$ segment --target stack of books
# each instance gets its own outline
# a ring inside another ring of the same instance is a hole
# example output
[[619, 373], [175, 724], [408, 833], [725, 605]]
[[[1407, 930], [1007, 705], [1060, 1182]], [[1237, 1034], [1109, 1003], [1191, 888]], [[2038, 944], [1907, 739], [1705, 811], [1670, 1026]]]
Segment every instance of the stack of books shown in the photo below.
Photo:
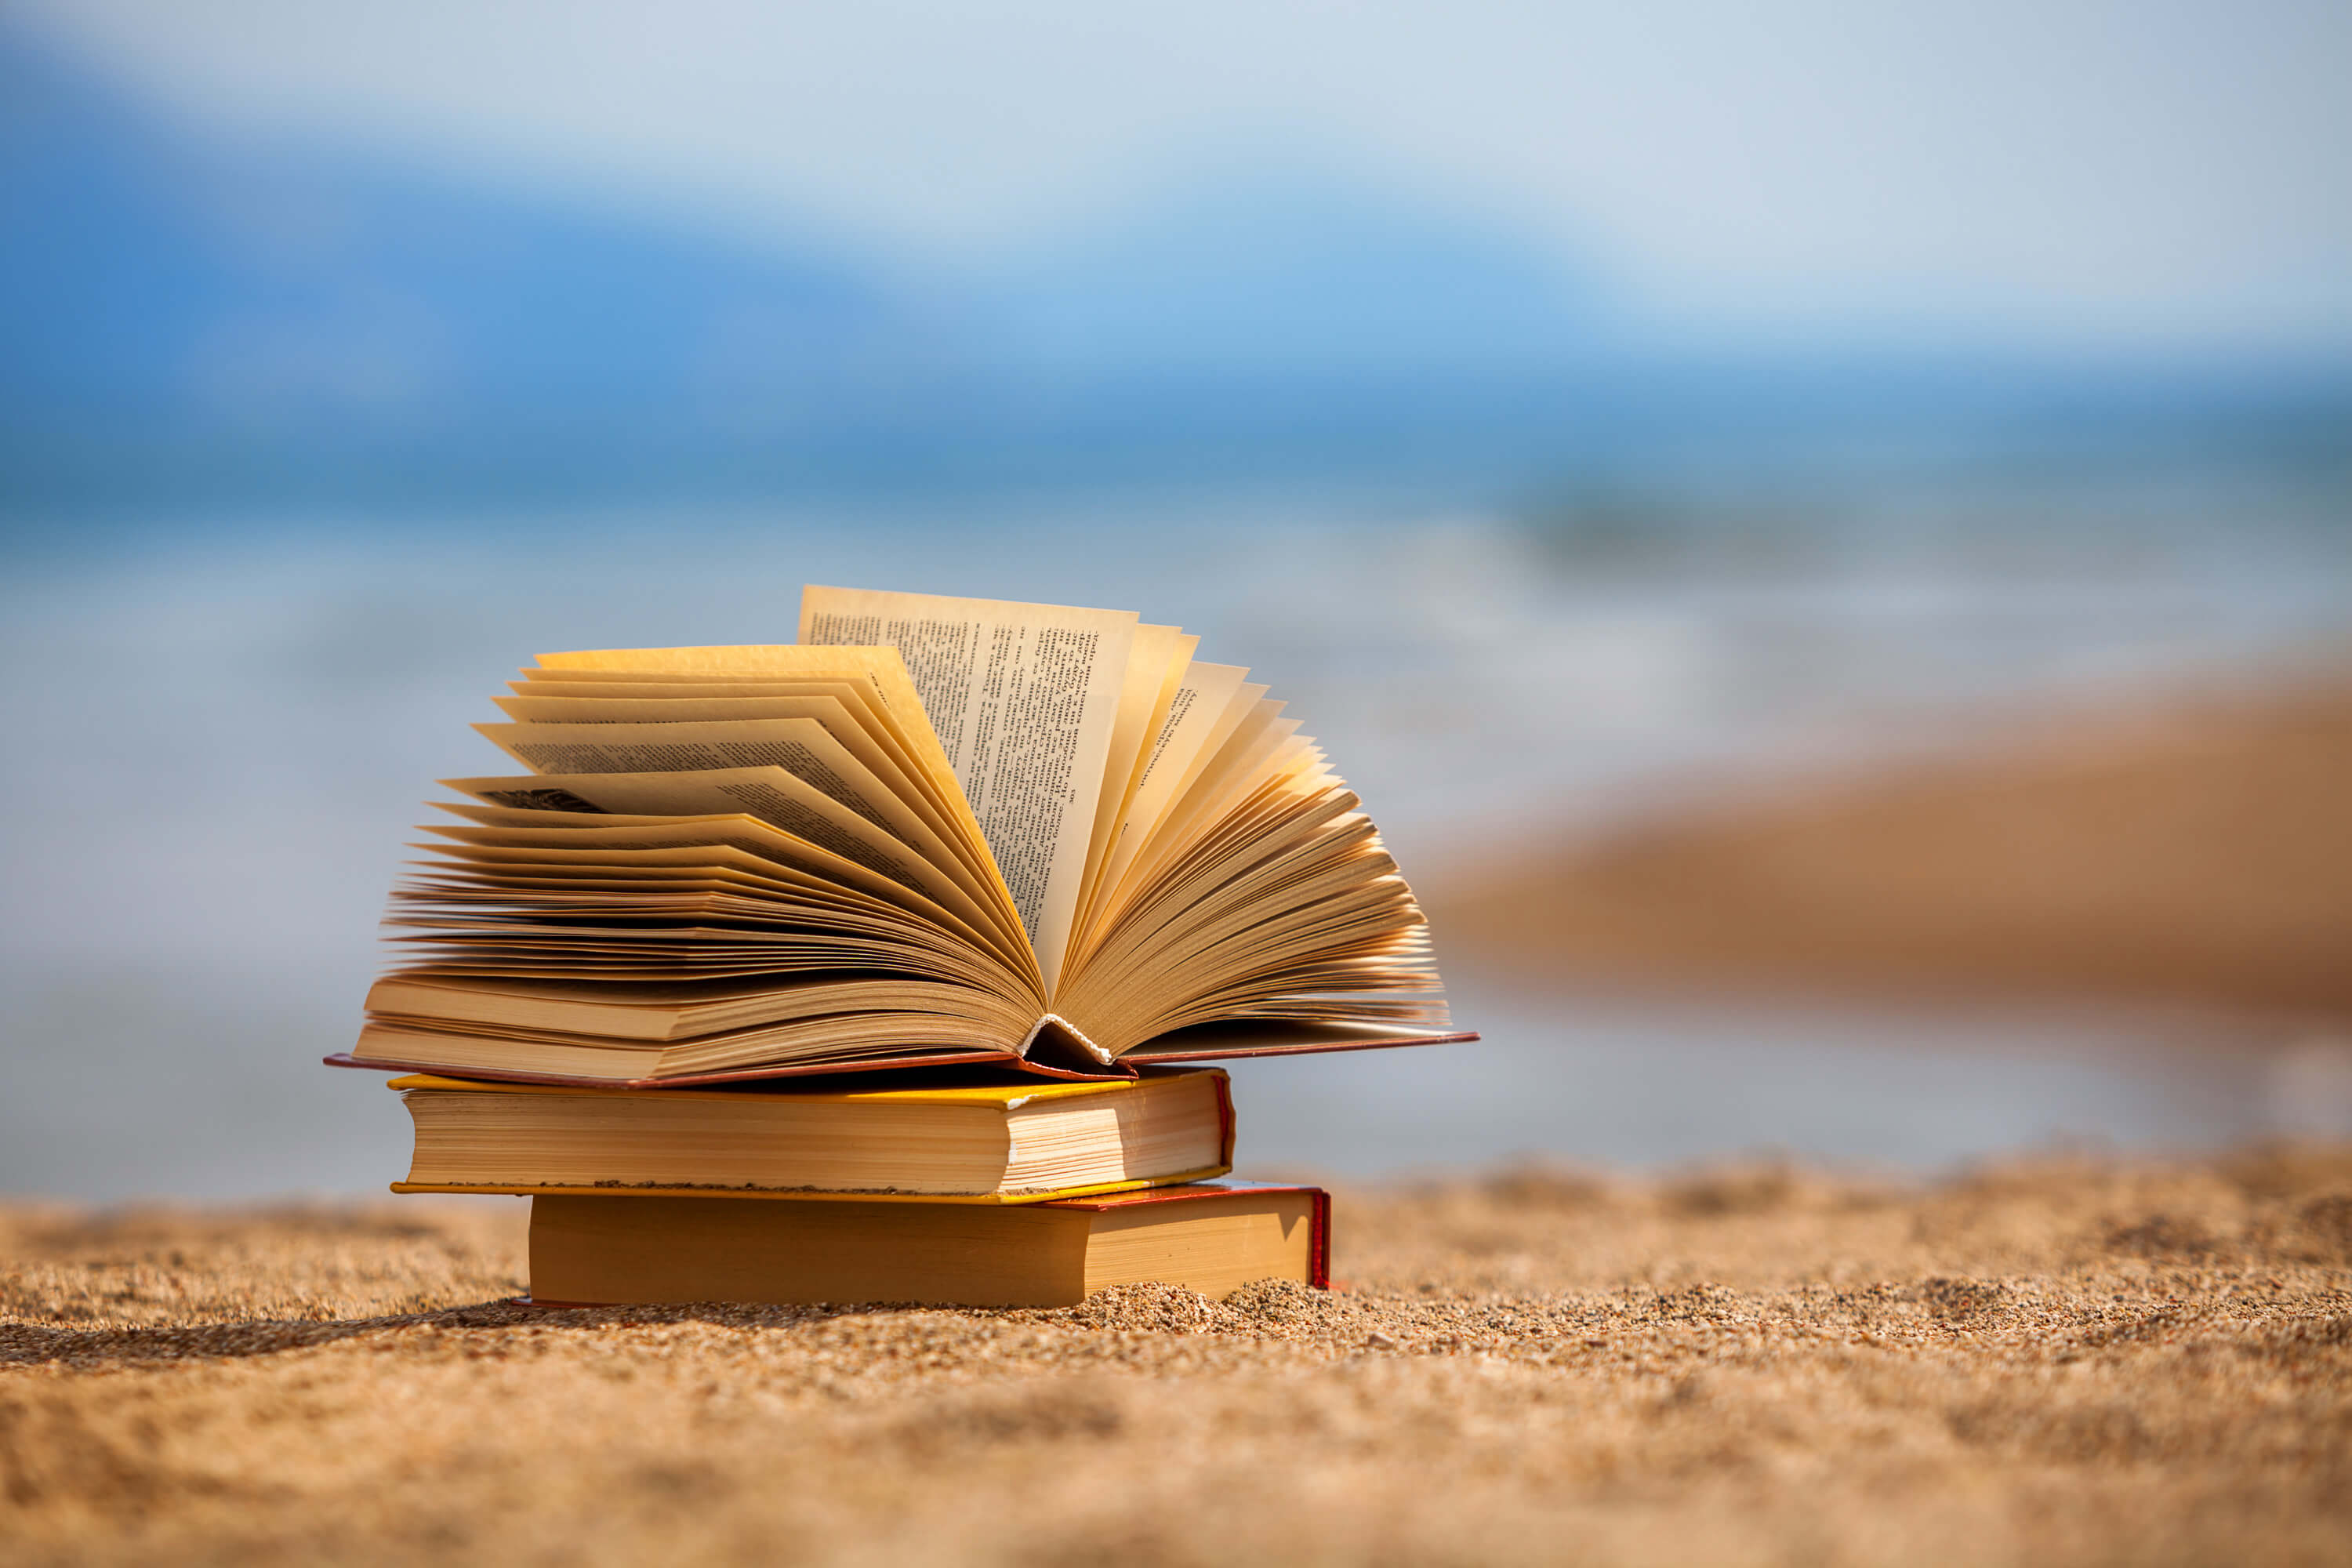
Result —
[[1328, 1283], [1329, 1202], [1318, 1189], [1230, 1183], [1235, 1125], [1227, 1077], [1206, 1060], [1475, 1039], [1449, 1028], [1421, 910], [1353, 793], [1248, 670], [1194, 659], [1198, 639], [1121, 612], [811, 587], [795, 644], [543, 654], [498, 701], [508, 721], [476, 727], [530, 773], [458, 779], [388, 921], [398, 959], [372, 992], [360, 1041], [331, 1064], [392, 1069], [417, 1131], [406, 1192], [530, 1194], [532, 1296], [544, 1302], [910, 1301], [978, 1305], [1066, 1305], [1108, 1285], [1159, 1279], [1219, 1296], [1256, 1278]]

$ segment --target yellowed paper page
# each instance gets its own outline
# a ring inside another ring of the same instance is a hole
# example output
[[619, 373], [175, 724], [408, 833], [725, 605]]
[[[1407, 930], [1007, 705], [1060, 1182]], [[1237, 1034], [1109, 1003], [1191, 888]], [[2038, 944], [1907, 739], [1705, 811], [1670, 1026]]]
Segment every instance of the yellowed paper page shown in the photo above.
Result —
[[540, 669], [523, 671], [531, 678], [622, 679], [657, 676], [691, 679], [774, 680], [803, 679], [858, 681], [870, 689], [919, 763], [932, 774], [943, 795], [956, 794], [956, 774], [925, 715], [924, 704], [897, 649], [890, 647], [809, 647], [792, 645], [750, 645], [746, 646], [572, 651], [538, 655]]
[[[694, 817], [746, 813], [846, 862], [929, 897], [980, 933], [999, 929], [978, 902], [952, 878], [863, 816], [781, 767], [760, 766], [671, 772], [642, 771], [445, 780], [445, 785], [493, 804], [529, 806], [563, 796], [583, 801], [595, 810], [635, 815]], [[852, 886], [872, 886], [837, 871]]]
[[522, 722], [568, 724], [664, 724], [811, 718], [908, 804], [929, 814], [931, 808], [906, 769], [869, 731], [850, 702], [840, 696], [807, 694], [710, 697], [574, 696], [569, 690], [563, 696], [514, 696], [492, 700], [509, 718]]
[[1179, 628], [1139, 624], [1123, 679], [1106, 764], [1105, 783], [1097, 802], [1087, 849], [1087, 892], [1102, 868], [1104, 853], [1144, 762], [1155, 710], [1180, 658], [1187, 660], [1199, 639], [1185, 637]]
[[1246, 710], [1238, 702], [1247, 672], [1244, 667], [1190, 662], [1183, 672], [1157, 733], [1145, 754], [1139, 774], [1118, 828], [1105, 854], [1090, 918], [1097, 920], [1155, 825], [1163, 816], [1195, 763], [1219, 733], [1230, 708], [1235, 725]]
[[[1103, 919], [1115, 919], [1130, 899], [1200, 834], [1213, 828], [1226, 808], [1237, 804], [1267, 772], [1260, 765], [1299, 728], [1301, 721], [1280, 719], [1285, 703], [1261, 699], [1213, 751], [1197, 761], [1176, 797], [1146, 833], [1112, 897], [1103, 902]], [[1261, 688], [1244, 686], [1243, 695]]]
[[1034, 983], [1045, 989], [1024, 921], [997, 868], [977, 817], [925, 712], [923, 702], [896, 647], [749, 645], [571, 651], [539, 655], [537, 667], [521, 672], [528, 678], [554, 684], [573, 680], [625, 683], [848, 681], [854, 683], [927, 785], [936, 804], [967, 849], [964, 862], [985, 873], [985, 891], [998, 925], [1016, 938], [1017, 964], [1033, 972]]
[[892, 646], [899, 650], [930, 723], [976, 816], [1037, 957], [1049, 995], [1066, 955], [1087, 872], [1087, 856], [1139, 619], [1133, 613], [811, 586], [803, 594], [800, 635], [806, 645]]
[[[1204, 771], [1216, 763], [1235, 732], [1263, 712], [1269, 688], [1263, 684], [1245, 682], [1238, 686], [1192, 757], [1177, 778], [1172, 795], [1165, 809], [1173, 809], [1185, 797]], [[1275, 702], [1273, 708], [1277, 713], [1285, 704]]]
[[1181, 852], [1192, 838], [1209, 830], [1262, 783], [1312, 749], [1312, 739], [1296, 735], [1303, 721], [1280, 716], [1285, 703], [1261, 700], [1255, 712], [1237, 729], [1208, 767], [1198, 774], [1163, 820], [1144, 857], [1155, 864]]
[[[537, 709], [570, 710], [575, 717], [550, 723], [536, 714], [509, 724], [477, 724], [475, 728], [510, 754], [541, 773], [664, 772], [764, 765], [782, 766], [886, 831], [950, 874], [977, 900], [985, 900], [987, 873], [971, 866], [944, 837], [929, 804], [833, 698], [676, 703], [539, 700]], [[649, 720], [637, 716], [647, 708], [672, 710]], [[532, 702], [526, 699], [506, 699], [500, 704]]]
[[[1110, 856], [1136, 794], [1167, 732], [1167, 723], [1200, 642], [1197, 637], [1179, 636], [1162, 671], [1159, 687], [1135, 740], [1125, 783], [1115, 798], [1108, 789], [1099, 808], [1089, 850], [1087, 879], [1081, 901], [1072, 954], [1083, 952], [1090, 942], [1097, 904], [1109, 887], [1106, 875]], [[1130, 679], [1137, 667], [1130, 663]]]
[[[583, 699], [709, 701], [765, 698], [828, 697], [839, 700], [876, 747], [894, 761], [898, 772], [914, 784], [952, 839], [965, 841], [984, 858], [978, 828], [957, 826], [968, 813], [942, 756], [934, 770], [902, 734], [877, 682], [752, 676], [687, 676], [657, 672], [538, 668], [525, 672], [533, 679], [508, 683], [518, 698], [550, 701]], [[557, 718], [556, 714], [508, 709], [517, 718]], [[920, 712], [908, 687], [908, 711]]]

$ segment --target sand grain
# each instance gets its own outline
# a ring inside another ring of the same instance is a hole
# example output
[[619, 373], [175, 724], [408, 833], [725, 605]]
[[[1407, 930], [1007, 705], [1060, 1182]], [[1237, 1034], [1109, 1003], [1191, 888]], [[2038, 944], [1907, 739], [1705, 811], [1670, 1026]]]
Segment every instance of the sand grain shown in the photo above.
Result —
[[407, 1202], [341, 1210], [115, 1214], [0, 1208], [0, 1531], [11, 1562], [489, 1562], [1464, 1563], [1567, 1558], [1593, 1563], [2337, 1563], [2352, 1561], [2352, 1150], [2301, 1150], [2170, 1166], [2044, 1161], [1916, 1191], [1758, 1167], [1642, 1184], [1536, 1168], [1454, 1184], [1340, 1194], [1339, 1295], [1269, 1282], [1217, 1303], [1169, 1287], [1129, 1287], [1062, 1312], [704, 1307], [540, 1313], [500, 1300], [520, 1288], [521, 1205]]

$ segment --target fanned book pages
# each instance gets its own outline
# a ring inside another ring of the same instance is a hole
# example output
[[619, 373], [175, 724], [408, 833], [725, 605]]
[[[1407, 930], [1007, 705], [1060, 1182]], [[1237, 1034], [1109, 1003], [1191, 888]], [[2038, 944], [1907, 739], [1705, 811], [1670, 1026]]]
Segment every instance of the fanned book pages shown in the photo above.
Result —
[[497, 701], [505, 720], [476, 727], [529, 773], [456, 779], [388, 921], [398, 959], [372, 992], [361, 1042], [337, 1062], [528, 1081], [671, 1085], [947, 1063], [1007, 1066], [1050, 1077], [1129, 1077], [1140, 1064], [1470, 1039], [1448, 1029], [1422, 912], [1359, 803], [1297, 721], [1242, 668], [1196, 660], [1197, 639], [1119, 612], [816, 587], [804, 593], [798, 644], [543, 654]]

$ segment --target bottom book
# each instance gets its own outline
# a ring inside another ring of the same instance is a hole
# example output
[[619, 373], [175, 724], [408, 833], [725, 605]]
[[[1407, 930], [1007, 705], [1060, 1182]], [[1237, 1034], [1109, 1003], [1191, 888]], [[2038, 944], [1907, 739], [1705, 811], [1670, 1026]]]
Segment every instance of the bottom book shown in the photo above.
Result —
[[534, 1196], [530, 1234], [531, 1299], [542, 1305], [650, 1304], [719, 1301], [793, 1304], [881, 1301], [990, 1307], [1068, 1306], [1106, 1287], [1156, 1280], [1222, 1298], [1247, 1282], [1274, 1277], [1328, 1287], [1329, 1195], [1318, 1188], [1219, 1182], [1013, 1205], [725, 1196], [633, 1195], [622, 1193]]

